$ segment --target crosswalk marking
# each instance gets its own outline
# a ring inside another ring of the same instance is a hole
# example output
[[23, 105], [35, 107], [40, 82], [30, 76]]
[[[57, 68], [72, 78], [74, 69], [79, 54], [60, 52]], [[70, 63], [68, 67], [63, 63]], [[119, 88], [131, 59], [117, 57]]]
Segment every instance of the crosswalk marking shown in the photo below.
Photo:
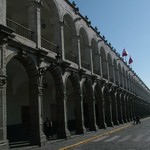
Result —
[[127, 135], [129, 136], [126, 136], [123, 138], [119, 140], [118, 141], [118, 142], [122, 142], [126, 141], [130, 138], [131, 138], [132, 135]]
[[93, 140], [93, 142], [98, 142], [108, 137], [109, 136], [105, 136], [101, 137], [97, 139]]
[[137, 135], [137, 136], [134, 140], [133, 138], [133, 142], [137, 142], [141, 140], [144, 135]]
[[111, 138], [104, 141], [105, 142], [110, 142], [114, 140], [115, 140], [121, 136], [115, 136]]

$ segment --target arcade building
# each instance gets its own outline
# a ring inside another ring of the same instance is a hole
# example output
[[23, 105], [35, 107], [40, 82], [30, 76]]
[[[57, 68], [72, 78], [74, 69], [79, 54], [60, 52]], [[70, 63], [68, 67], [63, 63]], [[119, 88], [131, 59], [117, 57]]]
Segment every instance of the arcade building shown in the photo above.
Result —
[[[92, 26], [87, 16], [80, 14], [79, 9], [74, 2], [72, 3], [67, 0], [1, 0], [0, 3], [0, 150], [6, 150], [11, 149], [14, 142], [26, 141], [31, 145], [43, 146], [47, 144], [49, 140], [63, 138], [68, 139], [77, 134], [85, 134], [88, 132], [101, 130], [103, 128], [112, 127], [116, 125], [127, 123], [132, 121], [134, 116], [146, 117], [150, 115], [150, 90], [132, 69], [123, 59], [105, 38], [100, 33], [97, 28]], [[54, 136], [47, 140], [43, 129], [43, 125], [47, 117], [53, 122], [53, 132]]]

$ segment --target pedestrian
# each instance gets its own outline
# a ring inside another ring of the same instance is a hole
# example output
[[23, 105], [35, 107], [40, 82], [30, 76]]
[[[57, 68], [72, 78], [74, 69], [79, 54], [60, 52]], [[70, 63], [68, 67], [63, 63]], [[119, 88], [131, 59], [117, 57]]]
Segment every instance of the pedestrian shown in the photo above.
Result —
[[137, 124], [136, 123], [136, 116], [133, 116], [133, 125]]
[[136, 116], [136, 124], [139, 124], [140, 123], [141, 125], [140, 118], [139, 116]]
[[45, 123], [44, 121], [44, 131], [47, 138], [48, 139], [50, 135], [51, 133], [53, 137], [52, 126], [52, 120], [51, 122], [47, 116]]

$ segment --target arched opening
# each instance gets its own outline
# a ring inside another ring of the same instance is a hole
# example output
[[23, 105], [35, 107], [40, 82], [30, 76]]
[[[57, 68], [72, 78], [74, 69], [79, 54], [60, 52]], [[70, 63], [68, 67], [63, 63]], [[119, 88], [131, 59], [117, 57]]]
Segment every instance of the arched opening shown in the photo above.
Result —
[[[13, 0], [7, 0], [7, 18], [12, 20], [13, 21], [14, 21], [26, 27], [28, 27], [28, 10], [26, 6], [27, 5], [27, 1], [23, 0], [17, 0], [11, 1]], [[25, 17], [22, 17], [23, 16]]]
[[[44, 132], [47, 137], [48, 140], [51, 139], [57, 138], [57, 132], [58, 128], [57, 121], [57, 109], [56, 92], [55, 81], [51, 73], [47, 70], [43, 78], [43, 89], [44, 87], [43, 92], [43, 110], [42, 115], [43, 113], [44, 128]], [[46, 123], [45, 125], [47, 118], [48, 118], [50, 122], [49, 126], [50, 124], [50, 129], [48, 130], [46, 130]]]
[[6, 14], [7, 20], [6, 18], [6, 23], [8, 27], [14, 30], [14, 32], [22, 36], [31, 40], [32, 40], [32, 33], [30, 29], [27, 28], [29, 28], [28, 15], [29, 14], [28, 11], [28, 6], [27, 8], [28, 1], [26, 0], [17, 0], [11, 1], [13, 0], [7, 0], [7, 6], [6, 10], [7, 10]]
[[112, 119], [112, 109], [110, 97], [109, 89], [106, 85], [103, 90], [103, 94], [105, 102], [105, 106], [104, 104], [105, 108], [105, 119], [107, 126], [113, 126]]
[[64, 19], [64, 45], [65, 55], [65, 59], [69, 60], [75, 63], [77, 63], [77, 41], [76, 34], [75, 25], [72, 18], [67, 14], [65, 15], [63, 21]]
[[114, 69], [115, 77], [114, 75], [115, 79], [115, 82], [118, 86], [119, 82], [118, 75], [118, 69], [116, 60], [114, 59], [113, 63], [114, 65]]
[[95, 74], [100, 75], [100, 57], [98, 56], [100, 56], [98, 51], [98, 47], [96, 42], [93, 38], [91, 43], [92, 49], [92, 55], [93, 67], [93, 71]]
[[95, 105], [94, 107], [95, 103], [93, 97], [93, 95], [92, 82], [91, 80], [87, 78], [83, 84], [82, 86], [83, 98], [83, 109], [84, 121], [84, 125], [87, 131], [97, 130], [95, 129], [97, 129], [95, 117]]
[[125, 69], [123, 67], [122, 71], [123, 69], [123, 75], [122, 73], [123, 79], [123, 86], [126, 90], [126, 80], [125, 73]]
[[120, 93], [121, 92], [117, 91], [116, 96], [117, 105], [118, 119], [119, 123], [122, 124], [123, 122], [122, 109], [122, 104], [121, 100]]
[[101, 47], [100, 51], [101, 55], [101, 59], [102, 69], [102, 74], [103, 78], [108, 79], [108, 69], [107, 64], [106, 55], [105, 51], [103, 47]]
[[98, 83], [95, 87], [95, 92], [94, 90], [95, 98], [95, 109], [96, 119], [96, 123], [99, 128], [104, 128], [104, 115], [103, 108], [102, 93], [102, 88], [100, 83]]
[[120, 63], [118, 65], [119, 78], [119, 84], [122, 88], [122, 71]]
[[123, 122], [126, 123], [127, 123], [127, 119], [126, 116], [127, 118], [126, 109], [126, 102], [124, 93], [121, 93], [120, 98], [121, 96], [121, 100], [122, 106], [121, 104], [122, 108], [122, 112]]
[[86, 31], [82, 28], [80, 30], [80, 35], [79, 33], [80, 37], [80, 47], [81, 61], [81, 66], [86, 69], [91, 70], [90, 55], [89, 43], [88, 38]]
[[68, 126], [68, 130], [72, 133], [70, 134], [75, 134], [76, 132], [76, 115], [75, 100], [75, 93], [74, 88], [72, 82], [70, 78], [69, 77], [66, 84], [67, 98], [67, 109], [66, 107], [67, 111], [67, 116]]
[[108, 61], [109, 73], [109, 79], [112, 83], [114, 80], [114, 73], [113, 68], [112, 59], [110, 54], [108, 54], [107, 57]]
[[30, 101], [29, 86], [30, 86], [28, 74], [23, 64], [18, 60], [14, 58], [7, 64], [7, 78], [8, 76], [7, 85], [7, 137], [10, 143], [20, 141], [29, 141], [30, 139], [30, 135], [31, 119], [30, 112], [31, 108], [30, 105]]
[[43, 0], [43, 7], [41, 9], [41, 38], [42, 36], [41, 42], [41, 46], [56, 53], [58, 52], [56, 48], [56, 45], [59, 45], [59, 39], [60, 33], [60, 29], [58, 29], [59, 23], [59, 19], [60, 21], [59, 17], [58, 10], [55, 3], [54, 4], [53, 0], [49, 1], [45, 0]]
[[90, 114], [89, 109], [89, 103], [88, 92], [85, 84], [84, 83], [82, 88], [83, 96], [83, 109], [84, 121], [84, 125], [87, 131], [89, 131], [90, 126], [89, 123], [90, 119], [89, 114], [90, 116], [89, 112]]

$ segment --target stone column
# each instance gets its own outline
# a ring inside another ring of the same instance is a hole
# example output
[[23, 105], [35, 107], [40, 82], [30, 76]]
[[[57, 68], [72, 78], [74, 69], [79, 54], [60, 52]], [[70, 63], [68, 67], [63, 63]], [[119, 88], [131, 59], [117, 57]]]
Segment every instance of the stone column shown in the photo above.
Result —
[[0, 24], [2, 25], [6, 25], [6, 0], [1, 0], [0, 5]]
[[113, 126], [112, 117], [112, 111], [111, 100], [109, 88], [106, 87], [108, 86], [106, 82], [103, 88], [106, 88], [106, 90], [104, 89], [102, 93], [104, 98], [105, 104], [105, 117], [107, 126]]
[[[13, 31], [6, 27], [2, 25], [0, 25], [0, 149], [4, 150], [8, 147], [7, 134], [7, 122], [6, 105], [6, 61], [5, 63], [6, 57], [6, 45], [8, 41], [8, 37], [12, 37], [12, 33]], [[1, 5], [0, 3], [1, 7], [3, 3], [4, 6], [5, 1], [2, 1]], [[1, 14], [1, 16], [4, 12], [2, 13], [1, 11], [3, 10], [0, 10]], [[5, 24], [4, 21], [3, 24]]]
[[125, 99], [126, 105], [126, 118], [129, 123], [130, 121], [130, 112], [129, 101], [129, 97], [126, 93]]
[[77, 36], [77, 44], [78, 56], [78, 61], [79, 69], [81, 69], [81, 56], [80, 43], [80, 38], [78, 34]]
[[76, 102], [76, 106], [75, 110], [77, 111], [75, 111], [76, 117], [76, 133], [79, 134], [83, 134], [87, 131], [86, 130], [84, 126], [84, 122], [83, 109], [83, 96], [81, 92], [80, 95], [81, 96], [77, 96], [78, 100]]
[[93, 96], [92, 99], [90, 99], [88, 106], [89, 104], [89, 110], [88, 108], [89, 112], [89, 124], [90, 130], [95, 130], [95, 132], [98, 128], [96, 124], [96, 120], [95, 109], [95, 99]]
[[123, 118], [124, 123], [127, 123], [127, 119], [126, 116], [127, 118], [126, 111], [126, 102], [124, 93], [121, 94], [122, 110]]
[[120, 91], [118, 89], [115, 94], [117, 103], [118, 116], [118, 120], [120, 124], [123, 124], [124, 123], [123, 118], [122, 108], [122, 104], [120, 95]]
[[75, 92], [75, 109], [76, 125], [76, 133], [79, 134], [83, 134], [87, 131], [86, 130], [84, 126], [84, 122], [83, 107], [83, 94], [81, 90], [80, 81], [81, 83], [83, 75], [81, 72], [80, 75], [76, 75], [77, 79], [77, 80], [79, 83], [77, 84], [77, 88], [74, 89], [77, 89], [73, 92]]
[[102, 97], [101, 101], [100, 99], [99, 108], [99, 112], [100, 110], [99, 115], [99, 120], [100, 120], [99, 124], [99, 128], [107, 128], [107, 126], [105, 120], [105, 107], [104, 109], [105, 105], [105, 104], [103, 96]]
[[111, 98], [112, 108], [112, 120], [115, 125], [119, 125], [118, 116], [117, 105], [116, 94], [114, 90], [109, 94], [111, 94]]
[[60, 33], [60, 39], [59, 37], [58, 42], [60, 46], [60, 51], [62, 52], [60, 52], [62, 56], [62, 60], [65, 60], [65, 55], [64, 42], [64, 22], [62, 21], [63, 22], [60, 21], [58, 25]]
[[36, 43], [37, 44], [37, 48], [41, 48], [41, 18], [40, 9], [42, 5], [42, 1], [40, 0], [39, 1], [35, 0], [28, 0], [28, 20], [29, 28], [34, 32], [33, 39]]
[[45, 74], [46, 68], [42, 67], [44, 68], [40, 68], [39, 71], [39, 78], [38, 93], [38, 106], [39, 110], [38, 108], [39, 112], [39, 140], [40, 146], [44, 146], [46, 143], [46, 137], [44, 133], [43, 132], [43, 84], [42, 79], [43, 81], [43, 75]]
[[133, 120], [133, 105], [132, 107], [133, 103], [133, 97], [131, 97], [129, 102], [130, 112], [130, 118], [132, 122]]
[[57, 115], [58, 119], [57, 117], [58, 123], [58, 134], [57, 132], [58, 138], [64, 138], [69, 139], [71, 137], [70, 133], [68, 129], [67, 120], [66, 103], [67, 99], [66, 90], [64, 89], [63, 91], [59, 91], [58, 94], [57, 96], [56, 94], [57, 100]]
[[91, 70], [91, 74], [93, 74], [93, 66], [92, 53], [92, 46], [89, 46], [90, 54], [90, 58]]

